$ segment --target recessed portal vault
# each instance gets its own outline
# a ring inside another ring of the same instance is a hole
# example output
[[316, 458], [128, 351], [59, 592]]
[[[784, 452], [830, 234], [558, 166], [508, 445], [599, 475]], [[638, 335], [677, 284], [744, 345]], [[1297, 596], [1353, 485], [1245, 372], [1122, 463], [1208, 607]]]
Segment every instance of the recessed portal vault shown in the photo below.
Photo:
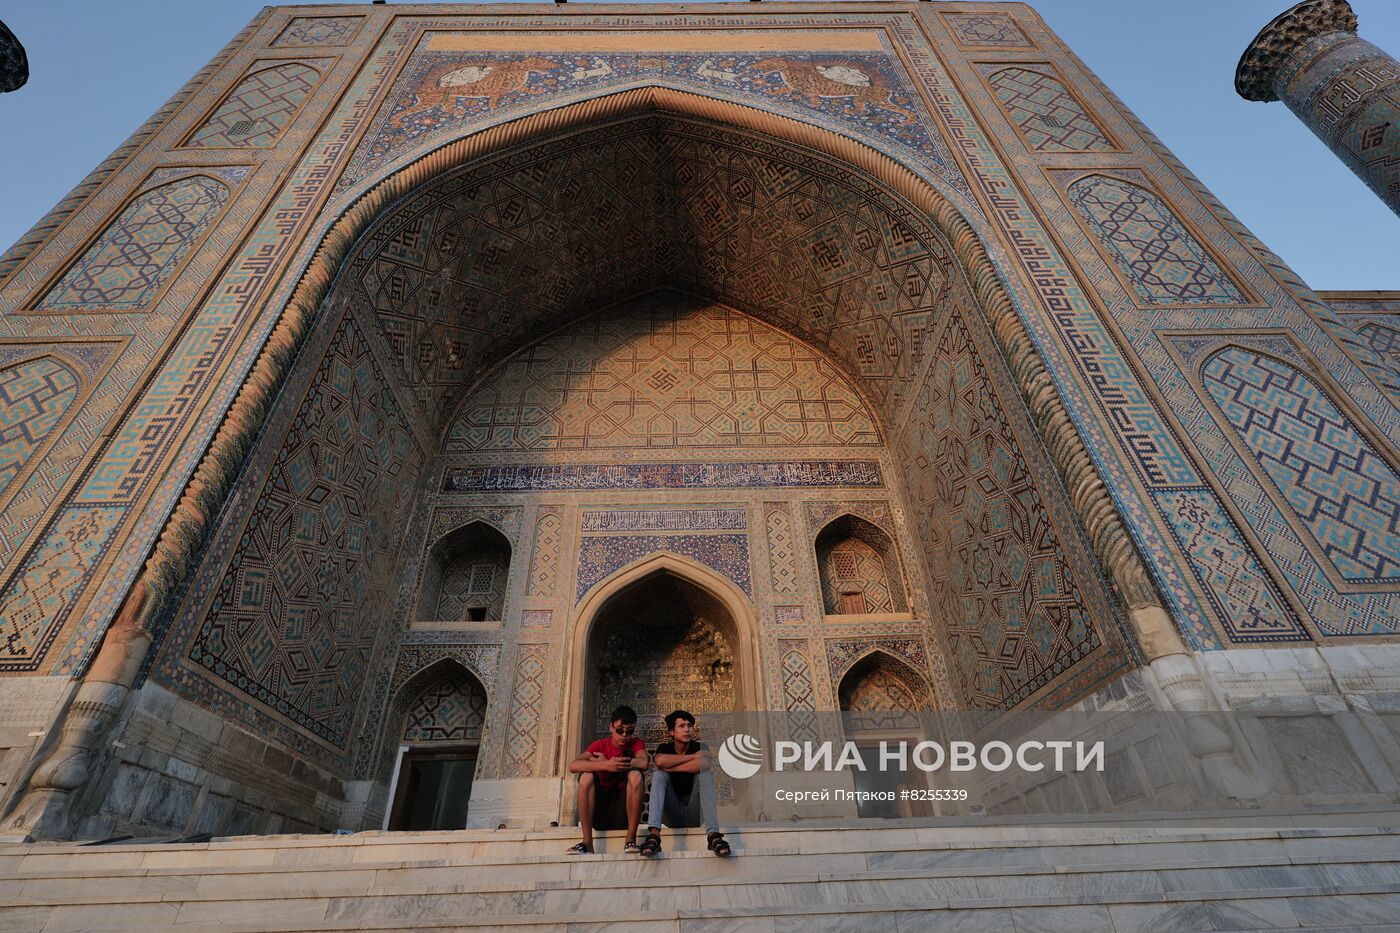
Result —
[[706, 713], [731, 712], [736, 709], [736, 629], [730, 613], [722, 603], [702, 587], [664, 570], [657, 570], [618, 593], [601, 608], [591, 634], [586, 674], [590, 711], [586, 720], [595, 735], [607, 733], [609, 713], [619, 704], [628, 704], [638, 711], [638, 730], [650, 747], [664, 736], [663, 717], [676, 708], [686, 709], [702, 719]]

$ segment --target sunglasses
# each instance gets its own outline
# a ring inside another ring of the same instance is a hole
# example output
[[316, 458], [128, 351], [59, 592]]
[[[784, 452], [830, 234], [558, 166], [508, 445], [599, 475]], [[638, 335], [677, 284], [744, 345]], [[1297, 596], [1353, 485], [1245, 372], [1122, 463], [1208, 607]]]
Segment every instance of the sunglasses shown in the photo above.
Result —
[[613, 729], [617, 734], [626, 736], [635, 734], [636, 728], [634, 725], [625, 725], [621, 726], [614, 726]]

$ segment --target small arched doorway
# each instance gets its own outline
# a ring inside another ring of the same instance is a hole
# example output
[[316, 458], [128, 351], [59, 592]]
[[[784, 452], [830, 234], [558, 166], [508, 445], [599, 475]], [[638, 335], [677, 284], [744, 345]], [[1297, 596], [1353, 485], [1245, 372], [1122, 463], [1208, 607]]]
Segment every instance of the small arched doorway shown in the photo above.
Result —
[[484, 687], [465, 667], [448, 658], [424, 670], [406, 684], [395, 707], [400, 746], [391, 788], [391, 804], [386, 823], [386, 829], [414, 831], [464, 828], [487, 714], [488, 696]]
[[874, 800], [857, 802], [860, 817], [889, 818], [934, 815], [927, 801], [900, 800], [900, 791], [922, 789], [927, 785], [913, 777], [913, 772], [881, 769], [880, 746], [882, 742], [893, 746], [904, 741], [909, 749], [927, 737], [923, 717], [931, 711], [932, 697], [924, 677], [903, 662], [878, 649], [866, 655], [849, 668], [836, 688], [845, 740], [856, 743], [867, 770], [853, 772], [857, 791], [892, 792], [895, 799], [890, 801]]

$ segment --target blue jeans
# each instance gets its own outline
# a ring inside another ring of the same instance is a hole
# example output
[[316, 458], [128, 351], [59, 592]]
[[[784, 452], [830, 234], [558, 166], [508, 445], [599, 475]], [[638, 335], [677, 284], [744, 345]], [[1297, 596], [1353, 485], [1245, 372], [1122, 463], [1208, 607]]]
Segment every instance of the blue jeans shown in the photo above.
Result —
[[717, 799], [713, 774], [707, 770], [694, 774], [694, 783], [689, 797], [685, 799], [678, 797], [672, 784], [672, 774], [656, 768], [652, 778], [649, 819], [648, 826], [659, 829], [663, 822], [670, 828], [695, 827], [703, 824], [707, 832], [718, 832]]

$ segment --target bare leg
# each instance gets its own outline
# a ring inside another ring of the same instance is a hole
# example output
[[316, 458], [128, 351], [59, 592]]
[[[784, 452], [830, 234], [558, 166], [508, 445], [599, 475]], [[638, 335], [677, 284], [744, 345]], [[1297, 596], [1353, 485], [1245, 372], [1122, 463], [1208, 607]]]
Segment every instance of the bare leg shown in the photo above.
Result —
[[580, 774], [578, 789], [578, 809], [583, 843], [592, 849], [594, 844], [593, 835], [593, 819], [596, 796], [596, 780], [594, 774], [586, 772]]
[[627, 779], [626, 798], [627, 830], [625, 842], [635, 843], [642, 809], [644, 783], [642, 773], [637, 770], [629, 770]]

